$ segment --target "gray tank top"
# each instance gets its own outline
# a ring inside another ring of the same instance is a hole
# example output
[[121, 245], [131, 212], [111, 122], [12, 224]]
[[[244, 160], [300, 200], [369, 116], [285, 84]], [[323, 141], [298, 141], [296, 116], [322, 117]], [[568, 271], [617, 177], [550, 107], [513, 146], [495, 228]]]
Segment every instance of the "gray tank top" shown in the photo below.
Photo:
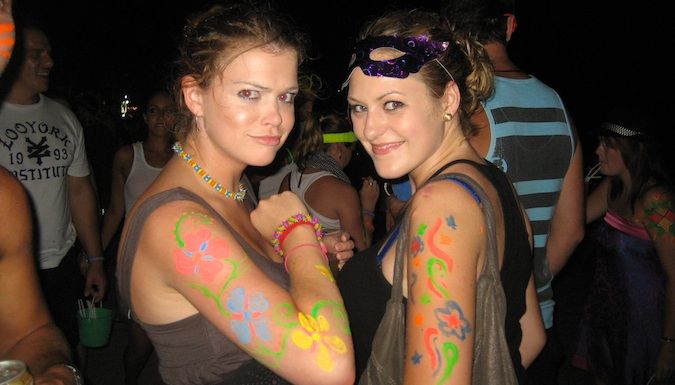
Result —
[[267, 274], [269, 278], [284, 288], [288, 289], [290, 282], [282, 264], [273, 262], [260, 254], [246, 242], [226, 220], [221, 216], [205, 201], [195, 194], [183, 188], [176, 188], [153, 195], [143, 202], [130, 220], [125, 241], [121, 246], [118, 256], [117, 273], [120, 307], [144, 328], [155, 348], [159, 359], [159, 370], [164, 382], [170, 385], [205, 384], [230, 384], [236, 370], [253, 359], [228, 339], [207, 320], [198, 313], [184, 319], [163, 325], [151, 325], [140, 322], [134, 312], [130, 297], [130, 285], [131, 271], [142, 228], [148, 216], [157, 208], [169, 202], [181, 200], [186, 200], [198, 203], [227, 228], [255, 265]]

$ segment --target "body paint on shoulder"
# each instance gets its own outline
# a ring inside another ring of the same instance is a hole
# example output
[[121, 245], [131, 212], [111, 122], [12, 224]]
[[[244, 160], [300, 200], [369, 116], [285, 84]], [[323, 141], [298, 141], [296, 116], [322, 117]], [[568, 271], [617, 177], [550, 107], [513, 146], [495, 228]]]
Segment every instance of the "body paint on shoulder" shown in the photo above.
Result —
[[434, 237], [440, 229], [442, 223], [441, 219], [437, 219], [436, 221], [426, 236], [426, 242], [429, 247], [430, 252], [435, 256], [445, 261], [448, 272], [451, 272], [453, 268], [453, 259], [435, 244]]
[[645, 221], [645, 227], [655, 240], [656, 239], [668, 235], [672, 237], [675, 236], [675, 214], [673, 211], [672, 203], [663, 196], [659, 196], [657, 199], [653, 200], [649, 203], [649, 206], [644, 209]]

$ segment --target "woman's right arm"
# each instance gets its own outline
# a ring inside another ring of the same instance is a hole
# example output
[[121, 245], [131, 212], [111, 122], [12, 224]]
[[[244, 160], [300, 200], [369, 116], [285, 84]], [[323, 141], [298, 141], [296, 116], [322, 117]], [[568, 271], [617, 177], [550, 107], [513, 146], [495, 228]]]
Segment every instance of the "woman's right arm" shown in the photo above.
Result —
[[[181, 295], [229, 339], [257, 360], [294, 384], [354, 384], [354, 356], [347, 316], [339, 292], [317, 241], [314, 229], [308, 225], [298, 226], [289, 233], [283, 244], [289, 259], [288, 263], [291, 285], [288, 291], [280, 287], [255, 265], [229, 231], [200, 206], [191, 202], [174, 202], [159, 209], [149, 218], [145, 228], [152, 229], [148, 253], [165, 283]], [[273, 231], [283, 220], [297, 213], [306, 213], [306, 209], [292, 193], [283, 193], [262, 201], [250, 217], [264, 238], [271, 239]]]
[[133, 160], [133, 149], [129, 146], [124, 146], [117, 151], [113, 160], [111, 176], [111, 189], [109, 205], [104, 214], [101, 229], [101, 241], [103, 250], [105, 250], [114, 236], [125, 214], [125, 208], [124, 185]]

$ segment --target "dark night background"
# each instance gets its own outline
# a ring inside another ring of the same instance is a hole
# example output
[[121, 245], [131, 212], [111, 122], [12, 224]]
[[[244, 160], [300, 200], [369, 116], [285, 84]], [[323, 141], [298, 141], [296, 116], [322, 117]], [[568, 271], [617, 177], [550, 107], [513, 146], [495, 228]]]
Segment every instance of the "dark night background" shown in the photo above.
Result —
[[[586, 0], [553, 1], [547, 0], [519, 0], [516, 14], [520, 25], [509, 47], [516, 63], [557, 90], [565, 102], [582, 134], [596, 125], [602, 114], [614, 101], [623, 98], [650, 99], [663, 92], [672, 92], [665, 85], [670, 79], [670, 62], [665, 57], [673, 46], [673, 7], [665, 1], [626, 2], [625, 6], [614, 2]], [[52, 42], [55, 65], [51, 79], [52, 89], [67, 94], [94, 90], [116, 104], [125, 93], [137, 100], [163, 80], [186, 15], [202, 6], [206, 1], [108, 0], [77, 1], [73, 0], [17, 0], [17, 7], [38, 17], [45, 26]], [[313, 51], [319, 58], [311, 66], [326, 82], [330, 91], [336, 91], [344, 75], [346, 65], [357, 30], [364, 20], [381, 13], [384, 8], [400, 5], [439, 9], [441, 0], [375, 1], [280, 1], [280, 8], [291, 14], [312, 37]]]

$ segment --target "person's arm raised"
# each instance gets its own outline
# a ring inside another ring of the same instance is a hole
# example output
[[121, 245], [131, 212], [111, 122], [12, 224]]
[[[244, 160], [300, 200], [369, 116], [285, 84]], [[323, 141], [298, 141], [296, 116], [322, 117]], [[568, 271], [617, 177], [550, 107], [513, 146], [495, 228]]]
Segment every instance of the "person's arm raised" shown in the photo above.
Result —
[[[354, 356], [347, 316], [340, 295], [318, 242], [314, 229], [308, 225], [295, 226], [287, 235], [283, 243], [283, 250], [287, 255], [291, 285], [288, 291], [278, 285], [254, 264], [230, 232], [199, 205], [192, 202], [172, 202], [156, 210], [148, 219], [144, 228], [149, 230], [149, 234], [140, 246], [166, 285], [184, 297], [192, 307], [206, 318], [230, 340], [248, 353], [254, 358], [294, 384], [352, 384], [354, 380]], [[287, 192], [262, 201], [251, 214], [252, 221], [265, 239], [272, 239], [274, 231], [284, 220], [298, 213], [306, 214], [306, 210], [294, 194]]]

